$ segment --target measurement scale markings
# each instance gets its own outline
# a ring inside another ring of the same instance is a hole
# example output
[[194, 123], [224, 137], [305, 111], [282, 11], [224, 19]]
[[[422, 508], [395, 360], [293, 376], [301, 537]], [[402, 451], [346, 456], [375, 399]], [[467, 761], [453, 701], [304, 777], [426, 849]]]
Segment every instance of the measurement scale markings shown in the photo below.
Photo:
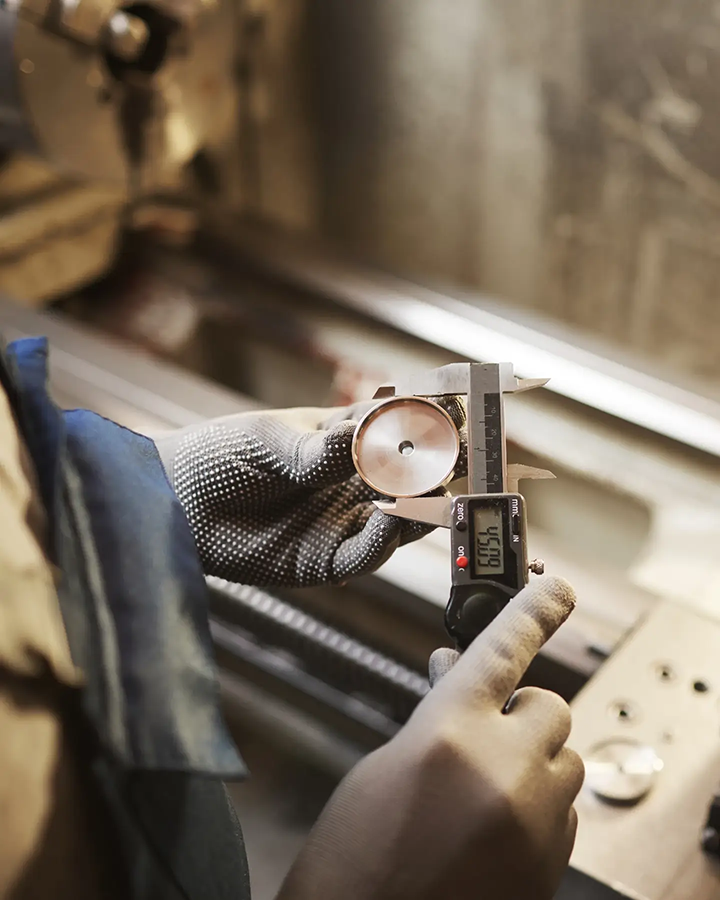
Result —
[[488, 493], [502, 492], [504, 490], [503, 453], [502, 442], [503, 438], [501, 412], [501, 397], [499, 393], [487, 393], [484, 398], [484, 407], [485, 417], [482, 423], [485, 431], [485, 461], [487, 488]]

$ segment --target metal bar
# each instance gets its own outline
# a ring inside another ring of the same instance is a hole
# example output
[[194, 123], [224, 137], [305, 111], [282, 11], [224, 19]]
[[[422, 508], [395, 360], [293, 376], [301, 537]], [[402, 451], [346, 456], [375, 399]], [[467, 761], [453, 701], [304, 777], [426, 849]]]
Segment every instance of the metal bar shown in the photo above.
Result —
[[50, 312], [39, 314], [0, 298], [0, 332], [6, 341], [37, 335], [47, 336], [52, 348], [49, 361], [51, 392], [59, 391], [79, 405], [111, 416], [119, 408], [127, 414], [120, 424], [135, 428], [139, 419], [153, 433], [169, 428], [179, 428], [212, 418], [256, 409], [258, 405], [250, 399], [213, 384], [168, 362], [157, 359], [137, 348], [128, 346], [75, 323], [71, 324]]
[[[250, 729], [263, 735], [263, 739], [293, 755], [308, 760], [311, 764], [340, 779], [365, 755], [367, 747], [342, 735], [297, 706], [225, 668], [218, 674], [223, 698], [233, 718], [241, 719], [241, 737], [245, 737]], [[377, 740], [377, 744], [384, 740], [385, 736]]]
[[475, 494], [485, 494], [488, 490], [486, 459], [485, 404], [485, 395], [482, 384], [485, 373], [478, 366], [470, 366], [470, 381], [467, 399], [468, 478], [469, 492]]
[[349, 696], [316, 676], [310, 674], [289, 662], [286, 658], [260, 646], [240, 630], [211, 617], [209, 625], [214, 645], [235, 657], [249, 663], [252, 667], [296, 688], [300, 692], [362, 726], [371, 733], [387, 740], [399, 731], [400, 725], [368, 704]]
[[345, 670], [345, 674], [361, 689], [371, 694], [374, 687], [381, 685], [397, 692], [412, 706], [428, 692], [427, 678], [385, 655], [328, 625], [294, 606], [258, 588], [232, 583], [210, 576], [207, 580], [211, 590], [225, 596], [240, 616], [240, 624], [254, 622], [253, 633], [262, 625], [263, 636], [301, 655], [305, 650], [315, 655], [321, 654], [327, 662]]
[[601, 346], [581, 334], [517, 312], [482, 294], [473, 295], [472, 303], [392, 276], [350, 264], [321, 247], [274, 231], [225, 222], [210, 222], [203, 246], [216, 255], [231, 249], [234, 259], [297, 288], [320, 295], [346, 307], [471, 360], [487, 362], [515, 361], [517, 375], [532, 377], [539, 373], [550, 378], [548, 390], [690, 446], [720, 457], [720, 403], [703, 394], [701, 385], [680, 386], [665, 373], [654, 373], [631, 357], [623, 359], [615, 347]]
[[507, 467], [503, 411], [502, 387], [498, 367], [494, 365], [472, 365], [470, 369], [470, 389], [468, 395], [468, 472], [469, 492], [475, 494], [496, 493], [505, 491], [507, 477]]

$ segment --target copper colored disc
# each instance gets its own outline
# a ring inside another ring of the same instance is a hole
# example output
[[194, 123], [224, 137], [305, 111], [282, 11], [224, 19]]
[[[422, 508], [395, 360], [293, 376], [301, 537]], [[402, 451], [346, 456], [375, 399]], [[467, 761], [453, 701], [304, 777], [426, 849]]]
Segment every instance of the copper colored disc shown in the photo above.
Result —
[[383, 401], [368, 412], [358, 425], [352, 445], [353, 459], [358, 473], [366, 483], [380, 493], [395, 498], [417, 497], [448, 483], [456, 464], [460, 447], [459, 435], [451, 418], [437, 403], [420, 397], [398, 397]]

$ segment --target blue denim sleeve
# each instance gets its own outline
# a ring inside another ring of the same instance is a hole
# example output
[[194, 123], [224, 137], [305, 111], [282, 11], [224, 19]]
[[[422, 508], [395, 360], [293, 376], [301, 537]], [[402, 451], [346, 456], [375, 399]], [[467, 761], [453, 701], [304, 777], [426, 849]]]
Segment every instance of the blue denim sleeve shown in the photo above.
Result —
[[47, 342], [40, 337], [14, 342], [7, 350], [10, 371], [18, 390], [23, 433], [38, 472], [41, 493], [51, 522], [50, 553], [61, 574], [58, 592], [73, 659], [86, 675], [83, 708], [98, 740], [115, 763], [127, 770], [193, 773], [229, 780], [243, 777], [246, 771], [223, 720], [209, 628], [206, 585], [190, 528], [166, 477], [155, 447], [149, 440], [89, 411], [60, 412], [47, 393]]

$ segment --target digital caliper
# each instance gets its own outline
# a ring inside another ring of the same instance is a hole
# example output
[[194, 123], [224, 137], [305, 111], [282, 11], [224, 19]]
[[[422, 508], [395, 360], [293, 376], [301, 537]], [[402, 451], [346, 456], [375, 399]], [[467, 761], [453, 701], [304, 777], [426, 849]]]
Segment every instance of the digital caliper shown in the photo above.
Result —
[[[542, 387], [548, 379], [518, 379], [511, 364], [456, 363], [380, 387], [375, 396], [380, 402], [363, 417], [356, 431], [352, 452], [358, 473], [370, 486], [391, 499], [375, 501], [386, 514], [450, 529], [452, 585], [445, 616], [446, 628], [460, 649], [465, 649], [477, 635], [527, 583], [530, 571], [541, 575], [544, 567], [540, 560], [528, 561], [525, 500], [518, 491], [518, 481], [527, 478], [554, 478], [554, 474], [542, 469], [507, 463], [503, 395]], [[453, 496], [425, 496], [451, 481], [460, 451], [460, 435], [449, 414], [431, 398], [464, 395], [467, 411], [468, 494]]]

